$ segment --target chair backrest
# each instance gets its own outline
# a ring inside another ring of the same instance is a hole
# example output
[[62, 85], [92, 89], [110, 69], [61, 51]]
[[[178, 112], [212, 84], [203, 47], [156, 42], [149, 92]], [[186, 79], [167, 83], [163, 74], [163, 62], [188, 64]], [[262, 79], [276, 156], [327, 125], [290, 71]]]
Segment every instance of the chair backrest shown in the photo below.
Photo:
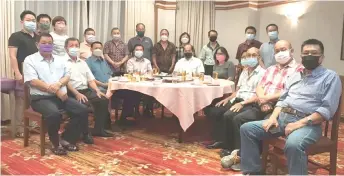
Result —
[[[30, 89], [28, 84], [30, 83], [24, 83], [24, 108], [26, 109], [30, 108], [31, 104], [30, 97]], [[22, 64], [22, 68], [24, 69], [24, 61]], [[23, 77], [24, 80], [24, 74], [22, 75]]]

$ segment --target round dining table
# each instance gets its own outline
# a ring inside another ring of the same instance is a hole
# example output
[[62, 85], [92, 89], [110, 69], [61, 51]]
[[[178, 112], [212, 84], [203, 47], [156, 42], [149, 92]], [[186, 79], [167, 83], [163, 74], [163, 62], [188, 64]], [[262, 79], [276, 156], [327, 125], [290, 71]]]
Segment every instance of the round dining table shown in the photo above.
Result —
[[227, 80], [220, 79], [216, 80], [216, 84], [194, 84], [194, 82], [168, 83], [158, 83], [154, 81], [126, 82], [116, 80], [116, 81], [110, 78], [106, 95], [107, 97], [111, 97], [115, 90], [125, 89], [135, 91], [154, 97], [158, 101], [178, 118], [181, 127], [184, 132], [193, 124], [194, 120], [194, 113], [198, 112], [207, 106], [211, 104], [214, 99], [221, 97], [225, 94], [234, 93], [234, 82]]

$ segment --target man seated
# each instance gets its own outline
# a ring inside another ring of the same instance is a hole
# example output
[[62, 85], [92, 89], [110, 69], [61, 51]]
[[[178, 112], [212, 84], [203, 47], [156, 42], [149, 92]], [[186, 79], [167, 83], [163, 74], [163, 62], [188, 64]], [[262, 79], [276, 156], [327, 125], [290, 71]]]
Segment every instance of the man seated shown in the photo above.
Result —
[[[105, 130], [105, 126], [111, 124], [105, 124], [108, 123], [110, 118], [110, 114], [108, 110], [108, 101], [105, 96], [100, 90], [95, 83], [95, 79], [86, 62], [79, 58], [79, 40], [75, 38], [68, 38], [65, 42], [65, 48], [67, 52], [67, 64], [71, 71], [71, 75], [70, 80], [67, 86], [68, 88], [68, 95], [73, 97], [81, 103], [86, 104], [90, 102], [94, 110], [95, 122], [94, 128], [92, 132], [92, 136], [108, 137], [112, 137], [112, 134], [107, 133]], [[94, 144], [93, 140], [88, 131], [88, 123], [82, 128], [84, 142], [88, 144]]]
[[[258, 85], [256, 91], [258, 97], [256, 107], [247, 110], [242, 112], [236, 112], [228, 111], [224, 114], [224, 118], [226, 129], [227, 138], [225, 143], [228, 144], [227, 149], [222, 150], [222, 156], [233, 154], [229, 156], [222, 159], [222, 165], [227, 168], [230, 167], [235, 170], [240, 170], [239, 163], [238, 164], [240, 157], [232, 157], [235, 156], [240, 156], [240, 126], [245, 123], [250, 121], [261, 120], [265, 117], [270, 115], [273, 109], [285, 86], [285, 82], [287, 78], [291, 75], [296, 72], [300, 72], [304, 67], [300, 64], [296, 63], [293, 57], [294, 50], [289, 42], [284, 40], [281, 40], [276, 43], [274, 50], [275, 54], [275, 59], [277, 64], [269, 67], [266, 71], [262, 79]], [[232, 165], [229, 163], [236, 163], [237, 165]]]
[[[80, 149], [75, 145], [81, 134], [80, 129], [83, 124], [87, 123], [88, 113], [86, 106], [67, 96], [67, 90], [66, 85], [68, 82], [71, 74], [66, 65], [65, 59], [52, 55], [53, 47], [53, 39], [51, 35], [43, 32], [38, 38], [38, 45], [39, 51], [31, 55], [27, 56], [24, 62], [24, 82], [30, 86], [31, 106], [34, 111], [41, 113], [45, 120], [44, 121], [47, 127], [49, 138], [53, 146], [51, 150], [55, 155], [66, 155], [67, 151], [77, 151]], [[70, 116], [69, 124], [66, 125], [65, 129], [60, 138], [58, 133], [62, 119], [61, 109], [65, 110]]]
[[284, 150], [287, 159], [288, 167], [288, 171], [290, 175], [308, 175], [308, 160], [305, 152], [310, 145], [316, 143], [322, 134], [321, 123], [325, 120], [331, 120], [338, 106], [340, 97], [342, 90], [340, 78], [334, 71], [324, 68], [321, 64], [324, 58], [324, 47], [321, 41], [314, 39], [309, 39], [304, 42], [301, 47], [301, 51], [302, 63], [305, 68], [302, 72], [293, 74], [287, 81], [285, 88], [274, 110], [269, 119], [246, 123], [242, 125], [240, 129], [241, 141], [241, 168], [244, 174], [257, 175], [255, 174], [264, 175], [261, 172], [260, 145], [261, 141], [270, 138], [274, 138], [282, 136], [286, 136], [286, 144]]
[[214, 134], [215, 142], [206, 147], [210, 149], [217, 148], [227, 148], [230, 144], [226, 144], [228, 136], [229, 135], [226, 129], [224, 118], [224, 114], [231, 112], [238, 114], [243, 113], [248, 115], [260, 112], [259, 111], [259, 106], [255, 102], [257, 101], [256, 88], [266, 71], [258, 64], [259, 57], [259, 49], [254, 47], [247, 50], [246, 57], [241, 57], [241, 63], [244, 67], [244, 69], [240, 76], [236, 91], [230, 96], [224, 99], [217, 103], [214, 107], [210, 108], [208, 114], [207, 112], [207, 117], [214, 120]]
[[[88, 66], [95, 78], [95, 83], [104, 91], [107, 89], [108, 85], [108, 81], [111, 77], [112, 73], [112, 71], [109, 65], [105, 59], [103, 57], [103, 47], [102, 43], [97, 41], [91, 44], [91, 48], [92, 56], [87, 59], [86, 62]], [[125, 125], [126, 124], [130, 123], [131, 122], [127, 121], [127, 117], [132, 117], [134, 109], [133, 111], [134, 106], [137, 101], [135, 95], [135, 94], [139, 94], [129, 90], [117, 90], [112, 98], [112, 105], [115, 105], [116, 102], [116, 98], [119, 98], [123, 99], [123, 107], [120, 120], [117, 123]], [[103, 122], [107, 126], [104, 126], [110, 129], [111, 129], [111, 120], [110, 118], [106, 118]], [[104, 111], [108, 112], [107, 107], [108, 109], [108, 105], [107, 105], [103, 107]]]
[[184, 58], [181, 59], [177, 62], [175, 67], [174, 72], [181, 72], [186, 71], [186, 73], [190, 75], [190, 74], [195, 73], [199, 74], [200, 73], [204, 73], [204, 68], [203, 64], [201, 60], [193, 56], [193, 49], [192, 51], [193, 46], [190, 44], [186, 44], [184, 47]]

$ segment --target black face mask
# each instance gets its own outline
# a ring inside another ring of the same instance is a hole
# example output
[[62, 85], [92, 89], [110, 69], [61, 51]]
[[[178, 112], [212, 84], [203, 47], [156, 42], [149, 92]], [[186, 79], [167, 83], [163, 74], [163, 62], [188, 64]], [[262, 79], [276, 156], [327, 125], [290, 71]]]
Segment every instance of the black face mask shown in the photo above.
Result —
[[304, 67], [308, 70], [312, 70], [319, 66], [320, 65], [319, 62], [320, 56], [315, 56], [310, 55], [306, 56], [303, 56], [302, 59], [302, 63]]
[[217, 36], [210, 36], [210, 40], [211, 42], [215, 42], [217, 40]]
[[184, 53], [185, 58], [189, 59], [190, 58], [192, 57], [193, 53]]

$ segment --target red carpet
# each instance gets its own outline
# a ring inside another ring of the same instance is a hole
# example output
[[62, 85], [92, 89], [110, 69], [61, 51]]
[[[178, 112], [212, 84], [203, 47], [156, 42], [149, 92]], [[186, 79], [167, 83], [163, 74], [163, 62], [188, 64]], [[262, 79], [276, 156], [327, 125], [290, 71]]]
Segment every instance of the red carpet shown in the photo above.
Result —
[[[105, 175], [109, 174], [172, 175], [213, 175], [224, 174], [226, 175], [237, 174], [237, 172], [226, 171], [221, 168], [219, 155], [216, 151], [206, 149], [198, 142], [209, 139], [209, 131], [207, 122], [202, 118], [197, 118], [196, 122], [188, 131], [185, 136], [185, 142], [181, 144], [175, 141], [179, 130], [176, 120], [171, 118], [159, 119], [151, 119], [141, 118], [139, 125], [132, 129], [128, 129], [112, 138], [95, 138], [95, 145], [87, 145], [80, 143], [80, 152], [69, 152], [67, 156], [61, 157], [53, 155], [47, 148], [47, 155], [40, 158], [39, 149], [39, 136], [32, 134], [29, 147], [23, 148], [23, 143], [22, 139], [2, 139], [1, 144], [1, 174], [19, 175], [38, 175], [61, 174], [75, 175], [84, 174], [94, 174]], [[344, 174], [344, 153], [343, 149], [344, 145], [343, 123], [340, 130], [340, 138], [337, 170], [337, 174]], [[317, 156], [317, 160], [321, 162], [327, 162], [329, 157], [323, 156]], [[328, 173], [319, 169], [316, 174], [326, 174]], [[47, 147], [51, 145], [47, 141]]]

